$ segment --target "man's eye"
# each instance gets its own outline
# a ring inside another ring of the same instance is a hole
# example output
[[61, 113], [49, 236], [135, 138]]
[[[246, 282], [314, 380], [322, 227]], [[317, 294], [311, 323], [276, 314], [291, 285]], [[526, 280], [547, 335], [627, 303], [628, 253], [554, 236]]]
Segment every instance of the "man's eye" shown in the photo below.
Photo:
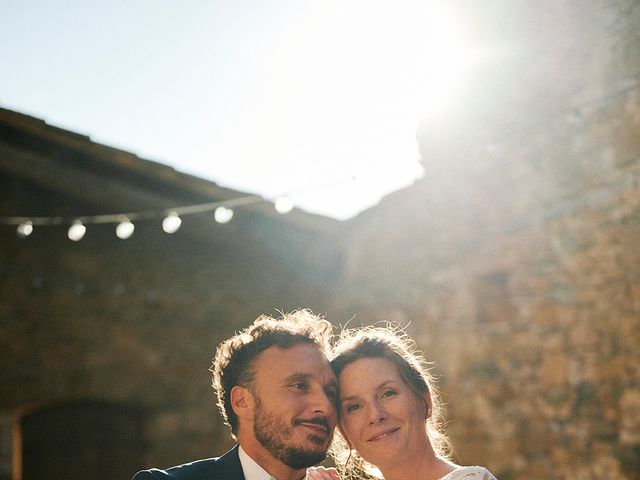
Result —
[[307, 390], [307, 384], [303, 382], [298, 382], [296, 383], [290, 384], [289, 387], [294, 388], [292, 389], [303, 391]]
[[337, 391], [334, 389], [329, 389], [325, 390], [325, 392], [328, 397], [333, 400], [337, 399]]

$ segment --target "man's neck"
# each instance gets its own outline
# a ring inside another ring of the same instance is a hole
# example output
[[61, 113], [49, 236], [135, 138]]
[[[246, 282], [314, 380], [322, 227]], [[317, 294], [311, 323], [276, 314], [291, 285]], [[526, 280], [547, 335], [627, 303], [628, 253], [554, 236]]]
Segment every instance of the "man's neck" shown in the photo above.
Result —
[[300, 480], [304, 478], [306, 474], [306, 468], [300, 469], [293, 469], [275, 458], [256, 441], [249, 441], [240, 439], [239, 444], [246, 454], [255, 462], [277, 480]]

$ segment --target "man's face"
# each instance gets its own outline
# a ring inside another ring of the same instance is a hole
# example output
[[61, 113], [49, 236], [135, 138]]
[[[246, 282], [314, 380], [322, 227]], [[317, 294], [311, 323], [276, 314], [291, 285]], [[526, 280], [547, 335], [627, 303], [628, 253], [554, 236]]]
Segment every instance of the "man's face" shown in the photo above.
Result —
[[251, 390], [254, 402], [253, 429], [256, 439], [271, 456], [293, 469], [301, 469], [318, 463], [325, 458], [337, 419], [335, 404], [337, 392], [337, 384], [336, 379], [326, 359], [317, 347], [313, 345], [301, 343], [287, 349], [272, 346], [260, 354], [254, 361], [253, 368], [255, 373], [253, 386]]

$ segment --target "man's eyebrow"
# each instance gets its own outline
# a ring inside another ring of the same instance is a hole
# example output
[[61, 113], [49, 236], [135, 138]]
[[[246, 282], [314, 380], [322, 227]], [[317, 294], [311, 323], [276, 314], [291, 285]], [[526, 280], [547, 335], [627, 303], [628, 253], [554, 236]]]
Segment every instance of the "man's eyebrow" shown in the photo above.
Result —
[[284, 378], [283, 382], [289, 382], [296, 381], [307, 380], [313, 376], [312, 374], [301, 372], [298, 372], [291, 374]]
[[[301, 372], [297, 372], [287, 376], [283, 379], [283, 383], [287, 384], [292, 382], [299, 381], [308, 381], [311, 379], [316, 378], [314, 374]], [[338, 383], [336, 379], [332, 379], [326, 384], [325, 384], [323, 388], [330, 388], [338, 390]]]

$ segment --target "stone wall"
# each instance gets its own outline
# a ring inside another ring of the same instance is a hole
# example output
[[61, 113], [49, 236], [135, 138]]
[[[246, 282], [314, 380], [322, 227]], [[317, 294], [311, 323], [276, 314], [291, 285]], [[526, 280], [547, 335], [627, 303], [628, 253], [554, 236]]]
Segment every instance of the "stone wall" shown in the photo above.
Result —
[[426, 176], [410, 188], [390, 196], [349, 223], [343, 289], [352, 295], [337, 300], [335, 309], [356, 314], [356, 323], [392, 320], [405, 325], [440, 371], [450, 420], [449, 429], [461, 462], [486, 464], [502, 479], [640, 479], [640, 193], [640, 9], [637, 2], [565, 2], [484, 2], [478, 18], [486, 20], [486, 30], [477, 32], [479, 43], [510, 31], [513, 48], [522, 53], [506, 60], [500, 73], [477, 72], [479, 80], [454, 117], [424, 122], [418, 135]]
[[[237, 209], [232, 223], [216, 226], [209, 216], [185, 216], [181, 230], [171, 236], [163, 233], [158, 221], [137, 222], [134, 235], [128, 240], [117, 239], [112, 225], [89, 225], [85, 237], [77, 243], [66, 238], [67, 225], [35, 228], [30, 238], [17, 238], [14, 226], [0, 226], [0, 390], [1, 434], [14, 430], [24, 414], [51, 406], [97, 401], [142, 412], [144, 430], [131, 433], [143, 442], [146, 455], [132, 470], [152, 465], [167, 466], [192, 459], [212, 456], [232, 444], [228, 429], [222, 425], [215, 406], [209, 369], [217, 344], [264, 313], [278, 315], [276, 309], [289, 310], [309, 306], [320, 313], [328, 301], [323, 286], [331, 281], [321, 269], [306, 268], [319, 248], [328, 271], [337, 271], [329, 249], [335, 242], [321, 240], [322, 234], [245, 209]], [[40, 215], [63, 214], [96, 211], [96, 207], [8, 175], [1, 176], [2, 191], [20, 193], [2, 198], [2, 214], [40, 210]], [[18, 461], [5, 451], [1, 457], [5, 471]], [[198, 233], [204, 222], [214, 226], [209, 239]], [[0, 445], [0, 450], [11, 449], [11, 445]]]

